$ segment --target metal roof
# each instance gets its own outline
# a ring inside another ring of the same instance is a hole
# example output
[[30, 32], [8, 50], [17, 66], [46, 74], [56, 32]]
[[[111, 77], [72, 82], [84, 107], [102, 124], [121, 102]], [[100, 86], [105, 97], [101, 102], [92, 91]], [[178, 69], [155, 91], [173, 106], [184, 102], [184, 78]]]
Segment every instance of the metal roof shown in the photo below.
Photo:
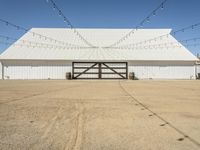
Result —
[[[46, 43], [48, 44], [59, 45], [47, 39], [36, 36], [29, 32], [24, 35], [17, 41], [6, 50], [0, 55], [0, 59], [4, 59], [25, 60], [25, 59], [34, 60], [92, 60], [98, 61], [105, 60], [110, 61], [139, 60], [143, 60], [154, 61], [158, 60], [165, 61], [196, 61], [197, 59], [192, 53], [183, 46], [164, 48], [153, 48], [143, 47], [131, 49], [130, 46], [124, 49], [106, 48], [102, 48], [117, 41], [121, 37], [130, 31], [132, 29], [77, 29], [84, 37], [94, 45], [95, 45], [99, 48], [70, 48], [69, 46], [65, 49], [61, 47], [53, 48], [36, 47], [18, 46], [15, 45], [19, 44], [23, 44], [22, 42], [23, 40], [41, 43]], [[81, 46], [85, 46], [83, 42], [74, 34], [72, 29], [56, 28], [32, 28], [31, 31], [57, 40], [75, 44]], [[131, 36], [133, 37], [128, 38], [121, 43], [121, 46], [129, 44], [136, 43], [154, 38], [163, 35], [171, 33], [171, 29], [139, 29]], [[148, 44], [156, 45], [166, 43], [173, 42], [179, 44], [177, 40], [170, 35], [162, 39], [155, 40]]]

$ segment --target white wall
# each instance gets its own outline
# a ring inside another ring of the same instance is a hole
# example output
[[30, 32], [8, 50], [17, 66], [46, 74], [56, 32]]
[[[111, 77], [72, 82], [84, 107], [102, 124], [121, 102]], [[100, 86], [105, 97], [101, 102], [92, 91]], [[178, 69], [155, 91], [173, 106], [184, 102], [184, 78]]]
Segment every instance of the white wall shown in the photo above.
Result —
[[[71, 72], [72, 70], [72, 62], [68, 61], [10, 61], [6, 60], [8, 61], [3, 61], [4, 67], [4, 79], [65, 79], [65, 76], [66, 72]], [[129, 65], [128, 70], [130, 72], [135, 72], [136, 77], [140, 79], [195, 79], [195, 67], [194, 62], [164, 62], [162, 61], [158, 62], [136, 61], [134, 62], [129, 62], [128, 65]], [[86, 75], [92, 77], [96, 75]]]
[[2, 79], [2, 64], [0, 60], [0, 79]]
[[200, 65], [198, 65], [197, 68], [197, 73], [200, 73]]
[[4, 61], [4, 79], [65, 79], [66, 72], [71, 72], [71, 63], [66, 61]]
[[134, 72], [136, 77], [139, 79], [195, 79], [195, 69], [194, 62], [129, 62], [129, 72]]
[[199, 63], [196, 67], [196, 74], [198, 77], [198, 73], [200, 73], [200, 65]]

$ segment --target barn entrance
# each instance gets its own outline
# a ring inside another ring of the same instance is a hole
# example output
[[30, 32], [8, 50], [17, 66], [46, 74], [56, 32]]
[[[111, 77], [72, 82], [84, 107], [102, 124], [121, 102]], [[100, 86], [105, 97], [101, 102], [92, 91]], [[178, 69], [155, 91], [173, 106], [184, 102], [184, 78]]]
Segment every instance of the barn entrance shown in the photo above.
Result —
[[75, 79], [128, 79], [128, 63], [126, 62], [73, 62], [72, 65], [72, 78]]

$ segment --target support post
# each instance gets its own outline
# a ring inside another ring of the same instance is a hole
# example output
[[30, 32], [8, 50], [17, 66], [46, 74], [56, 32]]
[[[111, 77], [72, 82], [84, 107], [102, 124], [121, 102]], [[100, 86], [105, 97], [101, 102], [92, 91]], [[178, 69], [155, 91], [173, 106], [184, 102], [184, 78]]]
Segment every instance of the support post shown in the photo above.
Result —
[[101, 65], [102, 67], [101, 63], [98, 64], [99, 68], [99, 77], [97, 78], [101, 79], [102, 77], [102, 70]]
[[126, 79], [128, 79], [128, 62], [124, 63], [126, 64]]
[[72, 62], [72, 79], [74, 79], [74, 62]]

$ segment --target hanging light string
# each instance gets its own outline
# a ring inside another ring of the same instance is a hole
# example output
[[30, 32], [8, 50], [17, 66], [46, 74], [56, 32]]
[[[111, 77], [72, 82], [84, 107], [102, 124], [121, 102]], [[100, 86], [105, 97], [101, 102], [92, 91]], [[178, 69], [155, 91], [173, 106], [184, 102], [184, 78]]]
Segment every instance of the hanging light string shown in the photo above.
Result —
[[29, 30], [21, 26], [17, 25], [5, 20], [0, 18], [0, 22], [1, 22], [7, 26], [13, 27], [14, 28], [18, 30], [20, 30], [26, 33], [29, 33], [33, 35], [33, 37], [37, 36], [38, 37], [41, 39], [48, 40], [50, 42], [59, 44], [63, 46], [78, 47], [80, 47], [80, 45], [77, 45], [69, 43], [62, 41], [60, 41], [50, 37], [42, 35], [43, 34], [39, 34], [35, 32]]
[[[22, 47], [26, 47], [30, 48], [30, 47], [34, 48], [38, 47], [36, 48], [41, 48], [43, 47], [39, 45], [25, 44], [14, 43], [10, 42], [0, 41], [0, 44], [8, 46], [11, 46], [16, 47], [14, 46]], [[52, 48], [54, 47], [50, 47], [50, 46], [47, 48]], [[42, 48], [46, 48], [48, 47], [44, 47]]]
[[37, 46], [42, 47], [52, 47], [57, 48], [55, 47], [60, 47], [65, 48], [63, 47], [69, 48], [73, 48], [75, 47], [61, 46], [62, 45], [49, 44], [45, 43], [35, 42], [27, 40], [20, 40], [15, 38], [2, 35], [0, 35], [0, 39], [1, 38], [7, 41], [18, 42], [20, 42], [24, 44], [28, 44], [30, 46], [34, 45], [32, 46], [37, 47]]
[[154, 42], [158, 40], [161, 40], [165, 38], [169, 38], [170, 35], [174, 35], [174, 36], [179, 33], [182, 33], [189, 30], [198, 29], [196, 28], [200, 27], [200, 22], [198, 23], [196, 23], [189, 26], [185, 27], [181, 29], [179, 29], [175, 31], [173, 31], [170, 33], [155, 37], [155, 38], [148, 39], [143, 41], [131, 44], [124, 45], [120, 47], [128, 47], [142, 45], [149, 43]]
[[[24, 45], [27, 47], [28, 46], [33, 47], [31, 46], [35, 47], [54, 48], [61, 48], [74, 49], [72, 48], [76, 49], [76, 47], [70, 47], [62, 46], [53, 44], [49, 44], [36, 42], [25, 40], [19, 40], [15, 38], [10, 37], [2, 35], [0, 35], [0, 40], [1, 38], [7, 41], [17, 42], [17, 41], [28, 45]], [[180, 44], [176, 42], [169, 42], [157, 44], [145, 45], [141, 46], [127, 47], [116, 47], [113, 49], [127, 49], [144, 48], [154, 48], [162, 46], [166, 46], [167, 47], [176, 45], [180, 46], [181, 45], [180, 43], [184, 43], [192, 42], [196, 42], [200, 40], [200, 37], [197, 37], [188, 39], [183, 40], [179, 40]], [[86, 49], [90, 47], [88, 47], [77, 47], [79, 49]], [[106, 49], [105, 47], [104, 49]]]
[[81, 35], [75, 28], [69, 20], [59, 8], [56, 3], [52, 0], [47, 0], [47, 3], [50, 3], [53, 8], [53, 10], [55, 10], [58, 14], [59, 16], [63, 18], [63, 20], [67, 25], [69, 27], [73, 30], [73, 33], [87, 45], [87, 46], [95, 48], [97, 47], [92, 44]]
[[158, 7], [155, 8], [157, 9], [155, 9], [145, 18], [135, 27], [136, 28], [131, 30], [131, 31], [121, 38], [116, 42], [108, 46], [109, 47], [115, 47], [121, 43], [126, 40], [132, 35], [136, 32], [137, 32], [138, 29], [142, 27], [143, 27], [144, 24], [150, 22], [150, 19], [155, 16], [156, 16], [156, 15], [160, 9], [162, 10], [164, 9], [164, 5], [167, 1], [168, 0], [164, 0]]
[[14, 43], [10, 42], [0, 41], [0, 44], [8, 46], [14, 46], [14, 47], [16, 46], [20, 47], [24, 47], [31, 48], [29, 47], [34, 48], [38, 48], [53, 49], [70, 49], [68, 50], [75, 49], [89, 49], [92, 47], [85, 48], [87, 47], [68, 47], [60, 46], [52, 45], [48, 45], [44, 46], [46, 45], [34, 44], [36, 45], [30, 44], [22, 44]]
[[[195, 47], [200, 45], [200, 43], [196, 43], [192, 44], [188, 44], [184, 45], [179, 44], [170, 46], [166, 46], [156, 47], [156, 49], [163, 49], [176, 48], [189, 47]], [[154, 47], [151, 47], [151, 49], [154, 49]], [[144, 47], [147, 48], [149, 47]]]
[[[164, 46], [173, 45], [180, 45], [182, 43], [195, 42], [200, 40], [200, 38], [199, 37], [195, 37], [195, 38], [186, 39], [184, 40], [180, 40], [176, 42], [170, 42], [155, 44], [151, 44], [139, 46], [140, 45], [136, 45], [129, 47], [131, 46], [125, 46], [117, 47], [117, 49], [121, 48], [122, 49], [130, 49], [134, 48], [149, 47], [154, 47], [164, 45]], [[178, 42], [180, 43], [177, 43]]]
[[135, 49], [164, 49], [175, 48], [190, 47], [195, 47], [199, 45], [200, 45], [199, 43], [194, 43], [196, 44], [190, 44], [184, 45], [178, 44], [172, 45], [174, 44], [170, 45], [165, 45], [161, 46], [163, 45], [157, 45], [147, 46], [132, 48]]
[[[19, 40], [15, 38], [10, 37], [2, 35], [0, 35], [0, 39], [4, 39], [4, 41], [1, 41], [1, 44], [18, 46], [23, 47], [31, 47], [36, 48], [34, 47], [43, 48], [47, 48], [62, 49], [87, 49], [91, 47], [71, 47], [58, 45], [52, 44], [42, 43], [36, 42], [25, 40]], [[23, 44], [18, 43], [14, 43], [16, 42], [20, 42]], [[5, 41], [6, 39], [6, 43]], [[10, 41], [12, 42], [9, 42]]]
[[[14, 43], [10, 42], [0, 41], [0, 45], [1, 44], [8, 46], [11, 46], [16, 47], [14, 46], [21, 47], [33, 48], [37, 48], [52, 49], [70, 49], [67, 47], [59, 46], [51, 45], [47, 45], [33, 44], [28, 44], [22, 43], [24, 44]], [[73, 48], [69, 48], [72, 49], [77, 48], [75, 47], [71, 47]]]
[[175, 44], [176, 43], [169, 45], [163, 44], [151, 45], [145, 46], [131, 47], [132, 48], [128, 47], [130, 48], [122, 47], [115, 47], [111, 49], [115, 49], [126, 50], [143, 49], [164, 49], [175, 48], [179, 47], [177, 48], [188, 47], [195, 47], [200, 45], [200, 43], [189, 44], [183, 45], [177, 43]]

